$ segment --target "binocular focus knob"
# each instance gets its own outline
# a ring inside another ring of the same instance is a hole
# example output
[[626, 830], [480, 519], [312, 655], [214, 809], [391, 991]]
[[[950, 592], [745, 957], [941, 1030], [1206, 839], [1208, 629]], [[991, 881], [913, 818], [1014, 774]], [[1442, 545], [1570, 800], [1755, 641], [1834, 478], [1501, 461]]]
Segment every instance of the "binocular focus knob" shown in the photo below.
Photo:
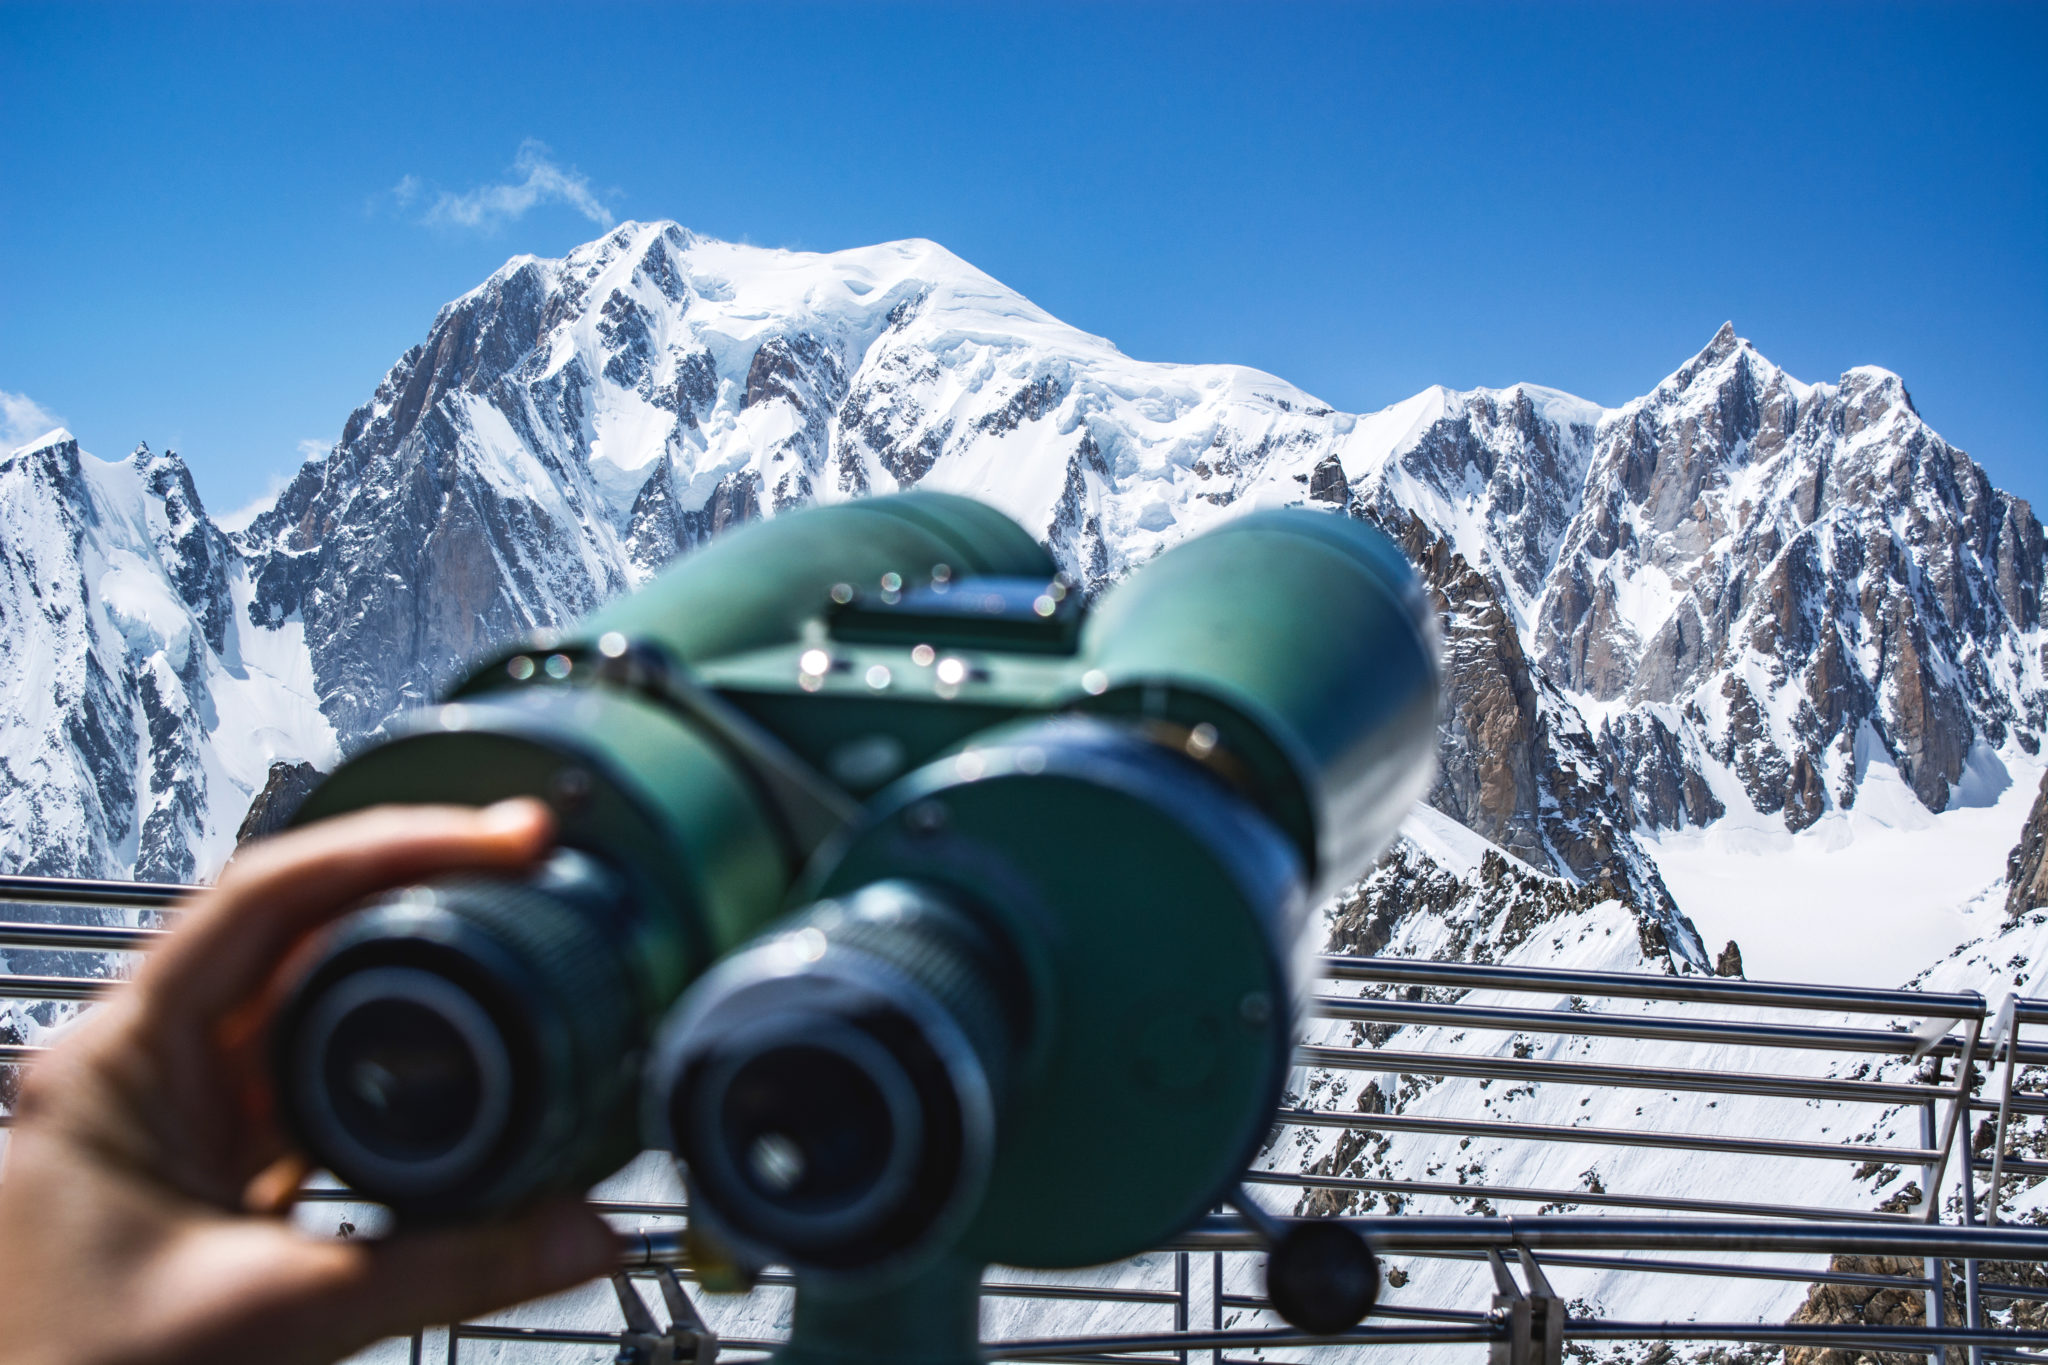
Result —
[[1333, 1220], [1305, 1219], [1286, 1222], [1269, 1247], [1266, 1275], [1268, 1300], [1283, 1319], [1300, 1330], [1319, 1336], [1337, 1336], [1358, 1325], [1376, 1304], [1380, 1285], [1380, 1271], [1377, 1259], [1357, 1232]]

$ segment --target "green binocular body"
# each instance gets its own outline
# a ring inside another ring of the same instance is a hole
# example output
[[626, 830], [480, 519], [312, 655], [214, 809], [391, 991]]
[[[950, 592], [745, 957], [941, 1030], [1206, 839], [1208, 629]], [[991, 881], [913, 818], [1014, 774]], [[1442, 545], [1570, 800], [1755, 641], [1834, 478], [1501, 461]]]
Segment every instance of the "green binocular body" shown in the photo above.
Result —
[[[308, 1150], [365, 1195], [416, 1219], [473, 1217], [597, 1181], [650, 1143], [676, 1151], [691, 1183], [692, 1219], [745, 1261], [793, 1265], [803, 1286], [790, 1356], [951, 1358], [971, 1349], [972, 1317], [942, 1285], [971, 1285], [985, 1262], [1052, 1267], [1112, 1261], [1167, 1239], [1228, 1196], [1262, 1141], [1291, 1062], [1311, 907], [1370, 865], [1432, 778], [1440, 668], [1433, 617], [1414, 571], [1379, 533], [1341, 514], [1297, 508], [1246, 514], [1166, 551], [1087, 603], [1028, 533], [980, 502], [913, 493], [789, 512], [727, 533], [572, 632], [488, 658], [447, 699], [344, 763], [305, 803], [301, 823], [376, 804], [541, 798], [557, 816], [560, 851], [529, 876], [440, 879], [384, 896], [349, 915], [308, 954], [274, 1033], [282, 1107]], [[907, 1294], [955, 1308], [904, 1315], [887, 1307]]]

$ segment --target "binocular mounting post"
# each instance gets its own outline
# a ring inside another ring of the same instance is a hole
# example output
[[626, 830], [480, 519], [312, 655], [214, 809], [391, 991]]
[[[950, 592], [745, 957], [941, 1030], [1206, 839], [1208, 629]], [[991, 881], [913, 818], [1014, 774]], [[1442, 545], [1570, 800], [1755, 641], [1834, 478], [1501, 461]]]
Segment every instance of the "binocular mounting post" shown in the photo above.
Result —
[[659, 1327], [648, 1307], [626, 1273], [615, 1273], [611, 1277], [627, 1326], [621, 1334], [616, 1365], [713, 1365], [719, 1353], [719, 1339], [696, 1309], [674, 1268], [664, 1267], [657, 1271], [657, 1281], [671, 1321], [666, 1331]]
[[886, 1289], [863, 1288], [856, 1294], [835, 1294], [829, 1282], [799, 1280], [790, 1341], [776, 1356], [777, 1365], [977, 1365], [983, 1359], [979, 1333], [982, 1264], [961, 1258], [943, 1255]]

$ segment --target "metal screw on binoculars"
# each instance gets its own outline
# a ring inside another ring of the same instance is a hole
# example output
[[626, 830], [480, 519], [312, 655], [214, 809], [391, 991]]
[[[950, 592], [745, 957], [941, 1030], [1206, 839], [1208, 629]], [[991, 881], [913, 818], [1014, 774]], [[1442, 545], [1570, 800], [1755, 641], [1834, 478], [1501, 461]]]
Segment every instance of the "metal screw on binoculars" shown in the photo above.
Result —
[[[463, 1216], [598, 1179], [638, 1145], [629, 1115], [643, 1075], [646, 1134], [684, 1162], [694, 1224], [746, 1263], [790, 1265], [799, 1285], [786, 1359], [978, 1359], [978, 1284], [986, 1263], [1056, 1268], [1115, 1260], [1164, 1241], [1237, 1193], [1291, 1065], [1307, 911], [1376, 856], [1431, 778], [1439, 671], [1433, 623], [1414, 573], [1382, 537], [1342, 515], [1300, 509], [1252, 514], [1172, 549], [1086, 607], [1022, 530], [962, 498], [909, 495], [790, 514], [731, 534], [553, 648], [500, 658], [397, 738], [360, 754], [324, 785], [302, 819], [387, 799], [478, 801], [531, 792], [555, 803], [566, 852], [522, 882], [456, 879], [402, 892], [351, 916], [306, 971], [278, 1037], [284, 1089], [299, 1133], [343, 1178], [408, 1215]], [[1271, 1236], [1272, 1299], [1307, 1331], [1342, 1331], [1370, 1307], [1378, 1273], [1364, 1247], [1324, 1245], [1250, 1206], [1246, 1215]]]

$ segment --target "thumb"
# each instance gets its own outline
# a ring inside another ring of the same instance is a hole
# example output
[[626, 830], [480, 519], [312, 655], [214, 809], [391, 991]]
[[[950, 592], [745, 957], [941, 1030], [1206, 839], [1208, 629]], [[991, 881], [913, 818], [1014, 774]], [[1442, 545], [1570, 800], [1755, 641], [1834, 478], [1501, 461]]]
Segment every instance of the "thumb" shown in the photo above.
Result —
[[377, 1336], [407, 1334], [425, 1325], [453, 1323], [573, 1287], [618, 1268], [619, 1244], [611, 1228], [580, 1200], [559, 1200], [545, 1204], [507, 1222], [398, 1234], [372, 1247], [367, 1271], [351, 1287], [349, 1306], [360, 1321], [378, 1323]]

